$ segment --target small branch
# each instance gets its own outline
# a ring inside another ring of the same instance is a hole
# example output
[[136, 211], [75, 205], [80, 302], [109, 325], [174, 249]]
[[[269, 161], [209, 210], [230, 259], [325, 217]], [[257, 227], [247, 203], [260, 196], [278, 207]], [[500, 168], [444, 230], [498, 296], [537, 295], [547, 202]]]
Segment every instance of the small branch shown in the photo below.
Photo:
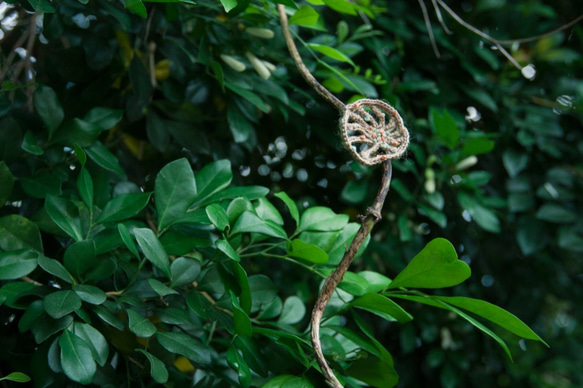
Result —
[[432, 0], [432, 4], [436, 14], [438, 20], [444, 31], [449, 35], [453, 34], [453, 32], [448, 28], [443, 19], [441, 12], [437, 3], [436, 0]]
[[562, 31], [574, 25], [583, 20], [583, 13], [575, 19], [551, 31], [538, 35], [530, 37], [517, 39], [505, 40], [498, 40], [498, 43], [504, 45], [510, 45], [516, 43], [525, 43], [541, 39], [545, 37], [549, 36]]
[[281, 25], [286, 43], [289, 51], [296, 65], [302, 76], [311, 87], [323, 98], [341, 112], [344, 110], [345, 105], [335, 96], [317, 81], [307, 68], [303, 62], [291, 35], [287, 17], [284, 6], [278, 3], [277, 7], [279, 12]]
[[360, 247], [371, 232], [376, 223], [381, 219], [381, 213], [382, 207], [390, 187], [392, 172], [392, 166], [390, 160], [383, 164], [384, 170], [381, 185], [372, 206], [367, 209], [367, 215], [363, 217], [361, 225], [355, 237], [338, 266], [329, 276], [324, 283], [316, 302], [312, 313], [311, 324], [312, 328], [311, 333], [311, 338], [317, 361], [325, 376], [327, 384], [333, 388], [341, 388], [342, 386], [327, 363], [323, 354], [319, 337], [319, 332], [322, 316], [325, 308], [334, 291], [348, 269]]
[[35, 280], [28, 277], [29, 276], [25, 276], [19, 279], [21, 280], [28, 283], [32, 284], [36, 286], [42, 286], [43, 284]]
[[437, 46], [433, 32], [431, 22], [429, 18], [426, 6], [423, 0], [418, 0], [419, 5], [422, 11], [423, 17], [426, 27], [428, 34], [435, 56], [439, 59], [441, 58], [441, 55]]

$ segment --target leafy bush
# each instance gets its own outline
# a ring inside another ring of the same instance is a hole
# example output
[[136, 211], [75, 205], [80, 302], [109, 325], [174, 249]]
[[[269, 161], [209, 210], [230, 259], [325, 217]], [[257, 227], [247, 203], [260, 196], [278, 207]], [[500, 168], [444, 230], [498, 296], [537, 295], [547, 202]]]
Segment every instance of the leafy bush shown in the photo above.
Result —
[[[340, 260], [359, 227], [355, 217], [376, 193], [376, 169], [345, 163], [348, 155], [331, 136], [336, 118], [300, 80], [283, 44], [273, 2], [186, 1], [155, 4], [78, 1], [19, 3], [8, 12], [17, 12], [21, 24], [5, 32], [0, 107], [0, 302], [2, 310], [2, 376], [14, 371], [29, 374], [35, 386], [63, 386], [72, 382], [105, 386], [169, 384], [175, 386], [324, 386], [308, 337], [310, 311], [320, 284]], [[571, 357], [581, 347], [573, 343], [554, 359], [532, 347], [513, 367], [501, 358], [519, 349], [515, 337], [544, 342], [517, 317], [480, 298], [502, 304], [560, 344], [576, 331], [578, 318], [566, 301], [582, 299], [574, 288], [577, 256], [581, 249], [581, 133], [572, 130], [583, 122], [580, 107], [573, 103], [583, 94], [576, 70], [582, 59], [572, 48], [582, 36], [561, 43], [560, 34], [545, 37], [529, 50], [512, 52], [521, 62], [537, 62], [537, 79], [529, 83], [520, 72], [458, 28], [451, 37], [434, 30], [444, 60], [435, 60], [417, 5], [397, 1], [387, 10], [368, 3], [327, 2], [325, 7], [283, 1], [290, 7], [290, 22], [300, 27], [306, 63], [326, 87], [349, 101], [362, 97], [383, 98], [402, 111], [414, 140], [406, 160], [395, 162], [395, 176], [382, 221], [327, 307], [321, 337], [325, 356], [347, 386], [394, 386], [400, 376], [403, 386], [420, 386], [439, 379], [442, 386], [530, 386], [568, 386], [582, 378]], [[541, 15], [508, 5], [500, 17], [483, 3], [470, 14], [481, 23], [499, 23], [517, 35], [535, 35], [559, 18], [550, 7]], [[469, 101], [483, 114], [481, 120], [463, 119]], [[440, 289], [458, 285], [470, 277], [470, 263], [478, 276], [462, 286], [425, 294], [418, 289]], [[27, 39], [30, 43], [21, 58], [7, 54]], [[495, 340], [483, 340], [467, 330], [469, 323]], [[508, 27], [515, 14], [527, 15], [525, 25]], [[418, 307], [423, 303], [462, 317], [456, 321], [442, 311]], [[470, 365], [477, 365], [474, 377], [461, 376]], [[559, 61], [573, 73], [553, 70]], [[504, 352], [489, 349], [496, 342]], [[37, 13], [24, 13], [30, 4]], [[490, 289], [493, 280], [504, 286]]]

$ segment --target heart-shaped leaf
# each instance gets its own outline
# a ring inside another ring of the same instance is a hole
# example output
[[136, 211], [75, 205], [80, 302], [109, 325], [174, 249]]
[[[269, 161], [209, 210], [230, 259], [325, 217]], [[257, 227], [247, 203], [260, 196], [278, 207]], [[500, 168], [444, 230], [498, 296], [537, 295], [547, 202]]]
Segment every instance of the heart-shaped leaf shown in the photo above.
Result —
[[465, 262], [458, 260], [455, 249], [449, 241], [441, 238], [437, 238], [428, 243], [420, 253], [416, 255], [403, 271], [397, 276], [389, 286], [392, 289], [401, 287], [420, 288], [437, 288], [450, 287], [458, 284], [464, 281], [470, 277], [471, 271], [469, 267]]

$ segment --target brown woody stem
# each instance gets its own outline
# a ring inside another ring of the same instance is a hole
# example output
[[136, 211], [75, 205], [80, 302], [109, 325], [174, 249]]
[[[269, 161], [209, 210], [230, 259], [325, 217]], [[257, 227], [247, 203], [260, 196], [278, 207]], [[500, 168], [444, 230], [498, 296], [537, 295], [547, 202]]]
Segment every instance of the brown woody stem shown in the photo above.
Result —
[[[329, 386], [333, 388], [340, 388], [343, 386], [336, 377], [327, 362], [323, 354], [319, 334], [322, 316], [329, 300], [347, 271], [355, 256], [374, 226], [381, 218], [382, 207], [390, 187], [392, 172], [391, 160], [382, 163], [384, 168], [381, 185], [372, 206], [368, 208], [365, 216], [361, 217], [361, 226], [337, 267], [326, 279], [313, 308], [311, 320], [311, 337], [316, 359]], [[345, 105], [317, 81], [304, 64], [292, 38], [284, 6], [278, 4], [281, 25], [286, 43], [297, 68], [308, 84], [319, 94], [342, 114], [345, 109]]]
[[392, 172], [392, 166], [390, 160], [383, 163], [384, 169], [380, 188], [374, 201], [371, 207], [368, 208], [366, 216], [362, 217], [361, 225], [357, 233], [345, 254], [335, 270], [326, 279], [318, 297], [312, 312], [311, 325], [311, 338], [317, 360], [329, 386], [334, 388], [343, 387], [333, 373], [326, 361], [322, 351], [319, 335], [320, 324], [324, 310], [329, 300], [339, 283], [343, 278], [358, 251], [366, 238], [371, 232], [376, 223], [381, 220], [381, 213], [382, 207], [390, 187]]
[[336, 108], [339, 112], [343, 112], [345, 106], [343, 102], [341, 101], [317, 81], [307, 68], [303, 62], [291, 35], [287, 17], [284, 6], [280, 4], [277, 5], [280, 17], [280, 21], [287, 46], [293, 60], [301, 75], [306, 81], [319, 95]]

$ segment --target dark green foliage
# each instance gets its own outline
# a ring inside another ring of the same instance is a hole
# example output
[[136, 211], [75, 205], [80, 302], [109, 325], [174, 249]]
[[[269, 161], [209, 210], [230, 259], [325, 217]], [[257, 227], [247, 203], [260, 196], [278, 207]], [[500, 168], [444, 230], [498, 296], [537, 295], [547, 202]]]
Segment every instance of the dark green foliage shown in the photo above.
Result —
[[[356, 214], [363, 213], [377, 191], [378, 170], [350, 163], [336, 136], [336, 115], [301, 80], [284, 46], [273, 1], [36, 1], [12, 1], [21, 24], [4, 32], [1, 49], [0, 136], [0, 237], [1, 381], [26, 382], [29, 375], [34, 386], [92, 385], [97, 386], [324, 387], [309, 340], [309, 316], [320, 284], [341, 259], [358, 228]], [[441, 59], [435, 58], [417, 2], [322, 1], [323, 5], [285, 1], [306, 65], [323, 84], [346, 102], [364, 97], [384, 99], [400, 110], [413, 139], [405, 160], [395, 161], [392, 187], [380, 221], [326, 308], [321, 334], [324, 354], [346, 386], [395, 386], [490, 387], [574, 387], [583, 384], [580, 367], [581, 333], [579, 254], [583, 251], [582, 196], [583, 113], [582, 28], [578, 26], [510, 48], [520, 65], [536, 64], [536, 78], [530, 82], [498, 52], [442, 13], [453, 34], [445, 34], [431, 14]], [[470, 12], [455, 8], [463, 18], [501, 39], [543, 34], [581, 11], [576, 4], [523, 1], [498, 5], [479, 0]], [[34, 63], [10, 54], [22, 37], [29, 38]]]

